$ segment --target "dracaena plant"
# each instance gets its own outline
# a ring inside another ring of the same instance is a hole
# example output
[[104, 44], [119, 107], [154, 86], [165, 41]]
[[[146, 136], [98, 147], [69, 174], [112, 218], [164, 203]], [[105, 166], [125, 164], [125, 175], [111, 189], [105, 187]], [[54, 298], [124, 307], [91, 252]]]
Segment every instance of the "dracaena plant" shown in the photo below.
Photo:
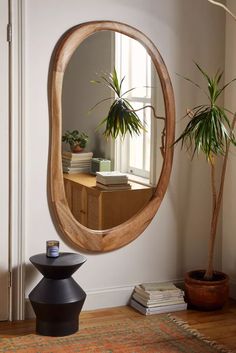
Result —
[[[115, 67], [112, 73], [105, 73], [101, 75], [98, 80], [91, 81], [90, 83], [101, 84], [113, 91], [115, 98], [111, 97], [105, 98], [98, 102], [90, 111], [102, 103], [109, 100], [113, 100], [108, 112], [105, 117], [98, 126], [105, 125], [105, 129], [103, 133], [104, 137], [111, 137], [115, 139], [120, 135], [124, 138], [128, 131], [132, 137], [134, 133], [138, 135], [144, 130], [145, 132], [145, 126], [144, 126], [136, 112], [140, 109], [135, 110], [127, 98], [124, 96], [136, 88], [132, 88], [122, 93], [122, 85], [124, 81], [125, 77], [124, 77], [119, 81]], [[140, 108], [144, 109], [148, 107], [153, 109], [151, 105]]]
[[[175, 143], [181, 142], [182, 146], [187, 150], [192, 152], [192, 157], [201, 152], [205, 155], [211, 171], [211, 182], [212, 198], [213, 202], [212, 207], [211, 224], [208, 253], [208, 263], [204, 278], [210, 281], [213, 277], [213, 262], [215, 242], [218, 221], [223, 192], [229, 147], [230, 144], [236, 145], [236, 142], [233, 130], [235, 125], [235, 115], [229, 120], [230, 112], [218, 103], [219, 99], [225, 90], [235, 79], [222, 86], [221, 84], [223, 73], [218, 70], [214, 76], [210, 76], [196, 63], [198, 69], [206, 80], [207, 87], [207, 91], [204, 91], [208, 99], [208, 104], [199, 105], [189, 110], [186, 115], [190, 120], [184, 130]], [[218, 188], [216, 181], [216, 162], [219, 156], [223, 156], [223, 162], [220, 181]], [[189, 78], [183, 77], [184, 79], [193, 84], [198, 88], [203, 89]]]

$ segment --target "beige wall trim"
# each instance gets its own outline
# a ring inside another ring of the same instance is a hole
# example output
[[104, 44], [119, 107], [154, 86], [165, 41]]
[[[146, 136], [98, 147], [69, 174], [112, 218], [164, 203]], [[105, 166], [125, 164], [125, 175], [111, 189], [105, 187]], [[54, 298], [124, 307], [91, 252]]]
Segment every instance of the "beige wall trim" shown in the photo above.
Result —
[[10, 225], [11, 250], [12, 280], [12, 319], [16, 320], [20, 320], [24, 319], [24, 279], [25, 247], [24, 230], [25, 224], [24, 220], [25, 214], [24, 200], [25, 184], [25, 178], [24, 171], [25, 161], [24, 154], [25, 156], [24, 115], [24, 0], [11, 0], [12, 26], [12, 37], [11, 50], [12, 54], [11, 63], [11, 127], [10, 131], [11, 151], [10, 179], [11, 189], [10, 209], [11, 213]]
[[[90, 310], [94, 310], [103, 308], [123, 306], [128, 305], [130, 298], [134, 288], [134, 286], [126, 286], [122, 287], [119, 287], [85, 291], [87, 295], [85, 303], [83, 307], [83, 311]], [[25, 300], [25, 318], [27, 319], [36, 318], [30, 302], [27, 297]]]
[[[135, 284], [131, 285], [111, 287], [102, 289], [87, 290], [85, 289], [87, 296], [83, 307], [83, 311], [90, 310], [94, 310], [104, 308], [123, 306], [128, 305], [133, 291], [135, 286]], [[36, 318], [30, 302], [27, 297], [25, 300], [25, 318], [29, 319]], [[178, 280], [172, 281], [180, 286], [183, 286], [183, 279]]]

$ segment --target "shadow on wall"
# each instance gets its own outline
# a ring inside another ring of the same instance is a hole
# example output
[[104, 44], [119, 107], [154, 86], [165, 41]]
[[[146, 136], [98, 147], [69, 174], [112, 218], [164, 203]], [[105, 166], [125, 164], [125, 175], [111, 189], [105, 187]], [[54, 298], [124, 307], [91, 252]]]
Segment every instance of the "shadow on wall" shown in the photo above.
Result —
[[[165, 58], [168, 67], [173, 68], [170, 72], [175, 94], [176, 106], [176, 137], [178, 137], [186, 124], [186, 119], [182, 119], [186, 112], [187, 108], [194, 106], [206, 99], [203, 93], [192, 85], [179, 77], [176, 73], [188, 77], [201, 84], [203, 80], [194, 67], [193, 61], [197, 62], [205, 68], [210, 68], [214, 73], [218, 67], [224, 67], [224, 12], [214, 7], [205, 0], [196, 1], [194, 0], [181, 0], [172, 5], [176, 11], [171, 23], [176, 22], [175, 26], [177, 30], [176, 35], [175, 46], [171, 48], [172, 54]], [[210, 229], [211, 195], [210, 196], [209, 180], [210, 176], [207, 164], [200, 160], [191, 161], [191, 156], [182, 151], [180, 146], [175, 146], [174, 160], [171, 178], [168, 191], [172, 204], [174, 216], [176, 220], [178, 236], [178, 253], [177, 260], [178, 266], [184, 272], [195, 265], [199, 267], [205, 267], [207, 251], [205, 241]], [[186, 14], [185, 21], [180, 21], [184, 16], [176, 16], [176, 13]], [[200, 17], [203, 25], [199, 29], [199, 19]], [[218, 265], [220, 261], [220, 250], [218, 250]], [[211, 39], [215, 36], [217, 37], [217, 43]], [[192, 13], [200, 15], [191, 16]], [[218, 249], [221, 246], [219, 241]], [[218, 28], [215, 27], [218, 22]], [[204, 36], [205, 40], [201, 40]]]

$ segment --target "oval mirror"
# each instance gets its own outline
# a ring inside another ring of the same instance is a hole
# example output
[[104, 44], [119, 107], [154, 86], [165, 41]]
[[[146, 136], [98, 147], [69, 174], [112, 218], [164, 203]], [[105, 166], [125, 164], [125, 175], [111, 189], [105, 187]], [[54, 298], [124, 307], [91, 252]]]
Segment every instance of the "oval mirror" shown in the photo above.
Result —
[[[124, 24], [106, 21], [84, 23], [71, 29], [60, 39], [52, 57], [49, 80], [49, 106], [51, 121], [51, 134], [50, 193], [54, 212], [63, 234], [81, 249], [92, 251], [109, 251], [126, 245], [142, 233], [154, 216], [159, 207], [167, 188], [172, 165], [174, 133], [174, 100], [172, 87], [166, 67], [157, 49], [147, 37], [137, 30]], [[137, 117], [140, 124], [138, 133], [128, 129], [126, 135], [123, 127], [117, 135], [114, 129], [107, 134], [106, 123], [101, 123], [109, 115], [113, 123], [118, 111], [111, 113], [112, 103], [121, 102], [127, 105], [123, 109], [124, 118], [133, 120]]]

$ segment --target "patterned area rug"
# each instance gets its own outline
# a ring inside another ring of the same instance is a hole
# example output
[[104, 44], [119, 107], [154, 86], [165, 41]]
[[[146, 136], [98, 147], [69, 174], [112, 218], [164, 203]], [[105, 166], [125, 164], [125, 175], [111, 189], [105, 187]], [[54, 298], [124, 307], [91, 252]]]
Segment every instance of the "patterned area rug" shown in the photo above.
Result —
[[220, 352], [222, 353], [231, 352], [219, 346], [214, 342], [210, 341], [205, 338], [196, 331], [191, 330], [186, 324], [169, 315], [164, 314], [147, 317], [141, 317], [137, 319], [117, 319], [108, 323], [94, 320], [89, 326], [83, 327], [83, 320], [80, 320], [80, 332], [69, 336], [53, 338], [32, 334], [24, 336], [12, 338], [0, 338], [0, 352], [35, 353], [73, 353], [77, 352], [92, 353], [175, 353], [179, 352], [190, 353], [215, 353]]

